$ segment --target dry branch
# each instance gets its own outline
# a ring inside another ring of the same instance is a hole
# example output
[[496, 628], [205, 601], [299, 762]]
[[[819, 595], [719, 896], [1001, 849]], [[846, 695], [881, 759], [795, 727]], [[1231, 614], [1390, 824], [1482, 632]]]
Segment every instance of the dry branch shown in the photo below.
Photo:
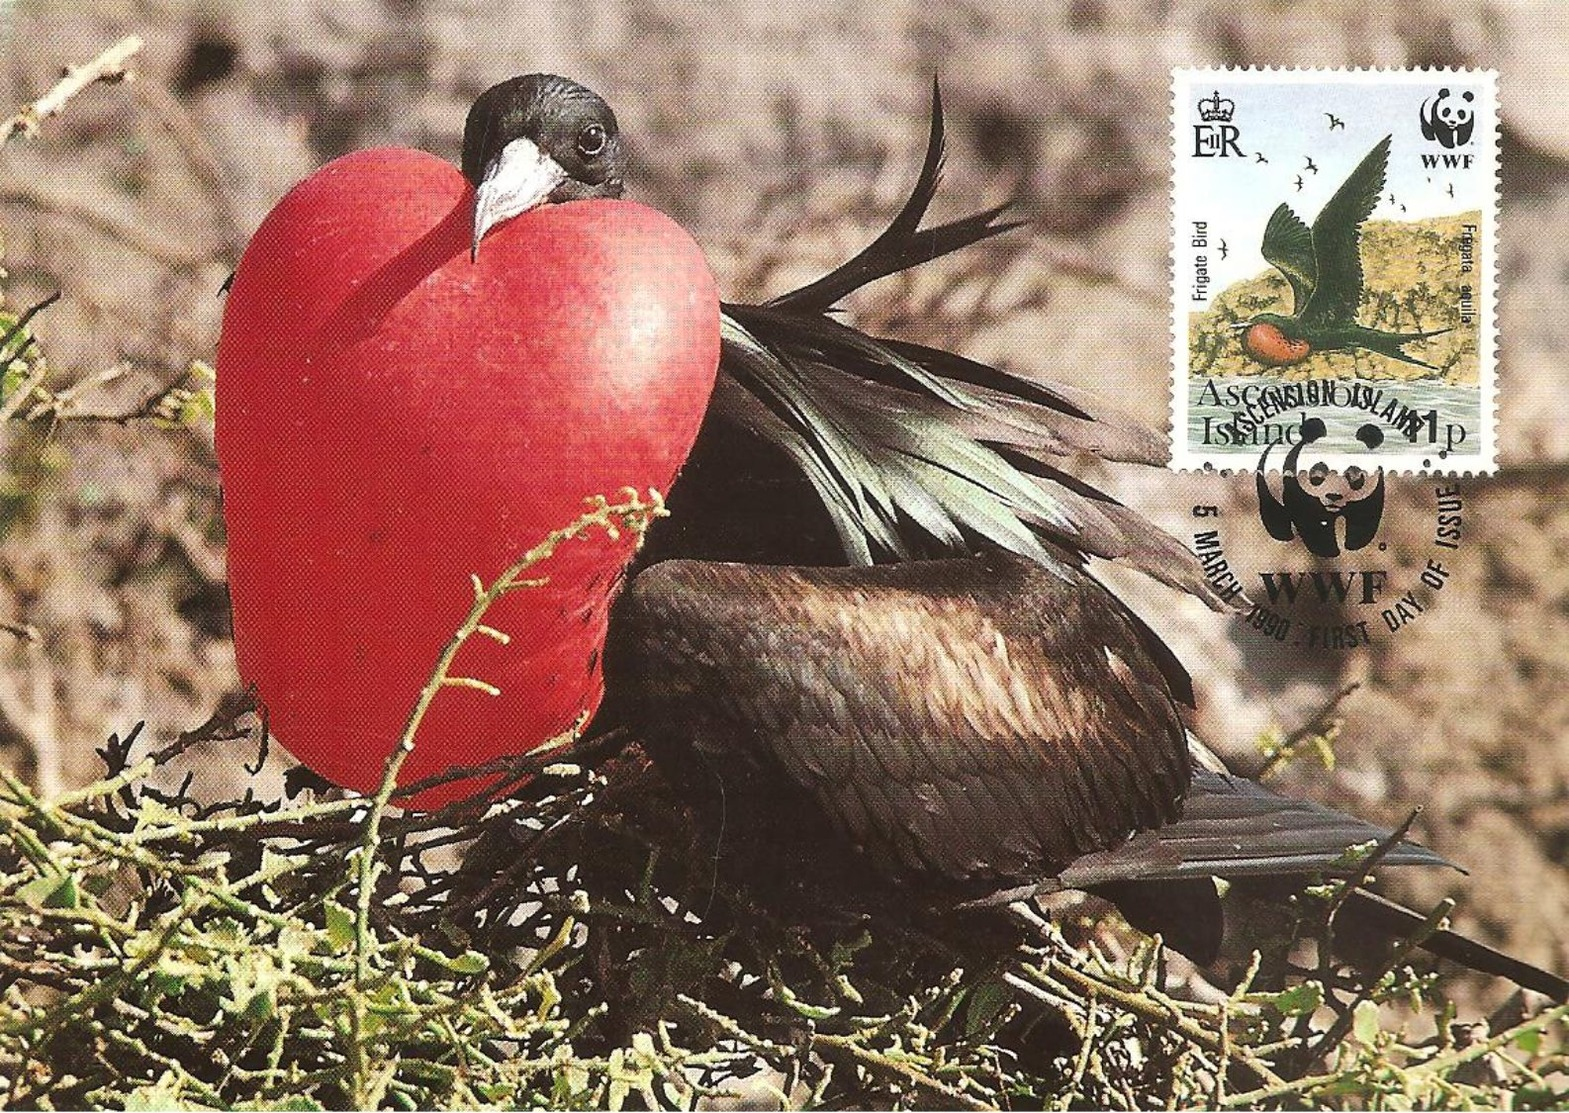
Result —
[[61, 79], [42, 96], [33, 102], [20, 108], [14, 115], [0, 124], [0, 147], [18, 133], [34, 135], [42, 121], [59, 113], [71, 99], [88, 87], [100, 81], [110, 83], [128, 78], [128, 62], [142, 49], [143, 43], [139, 36], [131, 35], [120, 40], [86, 63], [68, 67]]

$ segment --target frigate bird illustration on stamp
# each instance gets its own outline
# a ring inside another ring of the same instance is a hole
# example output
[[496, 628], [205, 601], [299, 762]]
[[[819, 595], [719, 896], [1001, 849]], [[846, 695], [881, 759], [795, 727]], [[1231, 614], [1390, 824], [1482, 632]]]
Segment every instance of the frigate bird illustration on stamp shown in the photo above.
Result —
[[[1497, 137], [1495, 74], [1477, 71], [1271, 70], [1176, 70], [1173, 99], [1173, 468], [1247, 469], [1271, 446], [1291, 447], [1306, 422], [1317, 418], [1329, 432], [1314, 451], [1333, 470], [1365, 465], [1369, 449], [1354, 433], [1370, 423], [1381, 433], [1377, 465], [1391, 472], [1470, 475], [1491, 471], [1495, 455], [1494, 408]], [[1227, 158], [1225, 138], [1264, 153], [1272, 162]]]

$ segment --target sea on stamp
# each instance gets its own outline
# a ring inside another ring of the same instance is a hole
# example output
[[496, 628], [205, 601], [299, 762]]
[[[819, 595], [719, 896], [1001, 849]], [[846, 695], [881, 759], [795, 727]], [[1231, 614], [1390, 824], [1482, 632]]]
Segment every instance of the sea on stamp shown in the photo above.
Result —
[[1365, 468], [1374, 430], [1379, 466], [1388, 470], [1479, 474], [1492, 470], [1497, 137], [1495, 73], [1473, 71], [1366, 71], [1178, 70], [1174, 72], [1173, 467], [1255, 469], [1271, 446], [1295, 444], [1304, 424], [1317, 417], [1326, 433], [1314, 451], [1329, 469]]

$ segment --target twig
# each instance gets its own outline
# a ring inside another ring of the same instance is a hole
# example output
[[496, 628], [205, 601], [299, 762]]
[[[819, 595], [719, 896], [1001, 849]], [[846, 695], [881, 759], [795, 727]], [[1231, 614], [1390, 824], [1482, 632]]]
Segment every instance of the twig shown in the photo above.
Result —
[[142, 49], [143, 41], [139, 36], [131, 35], [118, 41], [84, 64], [67, 67], [65, 75], [41, 97], [20, 109], [12, 117], [0, 123], [0, 148], [18, 133], [33, 135], [42, 121], [59, 113], [70, 99], [97, 82], [113, 83], [128, 77], [127, 63]]
[[[57, 393], [46, 389], [38, 392], [44, 396], [21, 416], [25, 422], [37, 421], [47, 416], [50, 420], [48, 428], [51, 438], [64, 423], [117, 425], [124, 428], [140, 421], [175, 421], [179, 408], [195, 393], [183, 385], [192, 378], [198, 364], [194, 365], [156, 389], [128, 409], [111, 412], [85, 412], [75, 409], [80, 394], [85, 390], [101, 386], [124, 376], [126, 365], [116, 365], [88, 377]], [[208, 583], [222, 583], [225, 577], [211, 574], [221, 563], [221, 558], [208, 558], [202, 546], [203, 555], [198, 557], [187, 549], [194, 570]], [[174, 542], [185, 548], [183, 539], [166, 529]]]
[[[370, 804], [356, 862], [355, 983], [361, 986], [370, 980], [371, 933], [370, 918], [377, 871], [376, 866], [382, 819], [396, 789], [400, 770], [414, 748], [420, 726], [439, 692], [468, 678], [454, 678], [451, 670], [457, 655], [471, 637], [485, 629], [493, 637], [498, 635], [482, 621], [494, 603], [510, 591], [531, 584], [522, 574], [551, 557], [562, 545], [593, 530], [603, 530], [614, 541], [624, 528], [634, 534], [639, 544], [654, 519], [666, 514], [661, 493], [650, 489], [647, 501], [635, 488], [624, 488], [621, 502], [613, 504], [602, 495], [589, 498], [589, 509], [570, 525], [552, 532], [509, 567], [487, 589], [477, 576], [473, 577], [474, 599], [469, 612], [440, 655], [409, 716], [401, 736], [387, 762], [381, 783]], [[351, 1091], [357, 1107], [364, 1107], [369, 1081], [361, 1034], [365, 1018], [364, 995], [356, 995], [351, 1013]]]
[[1294, 758], [1296, 750], [1306, 738], [1320, 732], [1343, 701], [1361, 687], [1361, 681], [1352, 681], [1344, 686], [1312, 715], [1291, 732], [1267, 759], [1253, 778], [1262, 781], [1271, 776], [1280, 766]]
[[1337, 1073], [1330, 1073], [1289, 1080], [1283, 1080], [1249, 1091], [1228, 1095], [1217, 1104], [1217, 1108], [1228, 1109], [1236, 1108], [1257, 1109], [1266, 1102], [1293, 1095], [1304, 1094], [1320, 1087], [1342, 1081], [1344, 1076]]
[[1342, 881], [1330, 901], [1326, 915], [1326, 926], [1332, 930], [1335, 916], [1354, 892], [1368, 882], [1373, 872], [1381, 864], [1391, 851], [1402, 843], [1422, 810], [1419, 806], [1411, 810], [1405, 820], [1380, 841], [1369, 853], [1356, 862], [1357, 870]]
[[[1335, 921], [1340, 910], [1355, 892], [1368, 882], [1373, 872], [1396, 846], [1402, 843], [1421, 811], [1418, 807], [1412, 810], [1404, 821], [1355, 864], [1357, 871], [1340, 879], [1328, 898], [1317, 943], [1317, 980], [1326, 987], [1331, 986], [1335, 967]], [[1313, 1019], [1310, 1013], [1298, 1017], [1293, 1027], [1292, 1037], [1301, 1040], [1294, 1053], [1299, 1061], [1304, 1065], [1323, 1053], [1348, 1031], [1352, 1016], [1351, 1007], [1343, 1010], [1327, 1034], [1311, 1046], [1307, 1041]], [[1419, 942], [1431, 935], [1429, 931], [1421, 934]], [[1375, 983], [1378, 978], [1369, 979], [1368, 985]], [[1327, 1037], [1334, 1033], [1333, 1041]]]
[[125, 377], [129, 366], [124, 363], [116, 363], [84, 377], [68, 387], [58, 391], [46, 390], [42, 392], [43, 397], [25, 412], [24, 421], [35, 421], [47, 414], [51, 416], [55, 426], [61, 420], [71, 416], [71, 412], [84, 392], [100, 388]]
[[1301, 1050], [1301, 1062], [1305, 1065], [1326, 1054], [1343, 1040], [1354, 1024], [1356, 1009], [1363, 1001], [1370, 1000], [1383, 977], [1411, 957], [1412, 953], [1434, 935], [1443, 930], [1444, 922], [1455, 907], [1454, 899], [1446, 898], [1433, 908], [1421, 925], [1411, 935], [1397, 939], [1388, 957], [1377, 970], [1366, 976], [1362, 986], [1351, 1000], [1345, 1004], [1333, 1025], [1323, 1033], [1311, 1047], [1304, 1046]]
[[[15, 339], [22, 334], [36, 315], [59, 301], [61, 294], [58, 290], [21, 313], [0, 338], [0, 372], [7, 370], [12, 362], [21, 360], [34, 341], [29, 333], [14, 352], [7, 354], [6, 350]], [[40, 358], [29, 368], [23, 378], [0, 404], [0, 423], [9, 420], [42, 384], [48, 373], [47, 365]]]
[[[1548, 1010], [1512, 1028], [1462, 1049], [1437, 1056], [1407, 1068], [1407, 1074], [1412, 1083], [1417, 1078], [1442, 1078], [1458, 1067], [1498, 1051], [1528, 1033], [1544, 1031], [1553, 1024], [1569, 1019], [1569, 1005], [1560, 1005]], [[1256, 1108], [1267, 1102], [1293, 1095], [1304, 1095], [1322, 1087], [1345, 1083], [1346, 1077], [1343, 1072], [1332, 1072], [1283, 1081], [1253, 1090], [1228, 1096], [1220, 1105], [1225, 1108]]]
[[[1240, 1048], [1228, 1047], [1221, 1036], [1204, 1028], [1182, 1012], [1173, 1001], [1147, 987], [1118, 985], [1049, 955], [1043, 955], [1040, 965], [1020, 964], [1025, 976], [1011, 970], [1003, 975], [1008, 984], [1032, 997], [1050, 1000], [1045, 990], [1053, 983], [1075, 990], [1087, 999], [1100, 999], [1176, 1035], [1190, 1045], [1217, 1056], [1228, 1049], [1230, 1060], [1243, 1066], [1266, 1086], [1282, 1081], [1269, 1065]], [[1023, 901], [1008, 906], [1010, 913], [1033, 930], [1039, 930], [1041, 921]], [[1220, 1010], [1221, 1023], [1225, 1023], [1226, 1011]], [[1035, 985], [1033, 981], [1045, 982], [1045, 986]]]
[[1411, 1073], [1420, 1075], [1441, 1076], [1455, 1068], [1497, 1051], [1527, 1033], [1544, 1031], [1553, 1024], [1569, 1020], [1569, 1004], [1561, 1004], [1547, 1010], [1505, 1031], [1466, 1047], [1434, 1058], [1411, 1068]]
[[[58, 302], [62, 296], [61, 291], [57, 290], [21, 313], [13, 324], [0, 337], [0, 356], [4, 355], [5, 350], [38, 313]], [[28, 346], [24, 344], [17, 352], [6, 358], [6, 362], [20, 358]]]
[[27, 371], [26, 375], [0, 404], [0, 423], [8, 422], [41, 386], [48, 373], [47, 365], [40, 361]]
[[993, 1107], [908, 1063], [863, 1046], [848, 1036], [824, 1033], [816, 1033], [811, 1038], [812, 1045], [835, 1050], [847, 1054], [863, 1066], [886, 1075], [890, 1075], [964, 1109], [985, 1110]]
[[[1093, 995], [1162, 1029], [1172, 1032], [1188, 1044], [1218, 1056], [1223, 1048], [1219, 1034], [1206, 1030], [1167, 1003], [1138, 992], [1112, 985], [1059, 960], [1047, 958], [1042, 966], [1022, 966], [1029, 979], [1013, 972], [1004, 973], [1004, 979], [1008, 984], [1032, 997], [1050, 1000], [1041, 987], [1032, 983], [1031, 979], [1065, 982], [1087, 999]], [[1232, 1060], [1244, 1066], [1260, 1081], [1268, 1085], [1282, 1081], [1269, 1065], [1233, 1047]]]

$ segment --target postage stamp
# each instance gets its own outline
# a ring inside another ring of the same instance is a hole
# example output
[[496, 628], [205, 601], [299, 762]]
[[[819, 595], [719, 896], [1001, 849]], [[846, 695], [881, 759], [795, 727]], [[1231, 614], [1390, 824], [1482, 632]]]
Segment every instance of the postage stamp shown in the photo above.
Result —
[[1495, 279], [1497, 170], [1496, 73], [1489, 71], [1268, 70], [1180, 69], [1173, 73], [1173, 305], [1172, 468], [1282, 468], [1303, 427], [1315, 430], [1313, 454], [1323, 467], [1343, 473], [1352, 466], [1441, 474], [1483, 474], [1494, 466]]

